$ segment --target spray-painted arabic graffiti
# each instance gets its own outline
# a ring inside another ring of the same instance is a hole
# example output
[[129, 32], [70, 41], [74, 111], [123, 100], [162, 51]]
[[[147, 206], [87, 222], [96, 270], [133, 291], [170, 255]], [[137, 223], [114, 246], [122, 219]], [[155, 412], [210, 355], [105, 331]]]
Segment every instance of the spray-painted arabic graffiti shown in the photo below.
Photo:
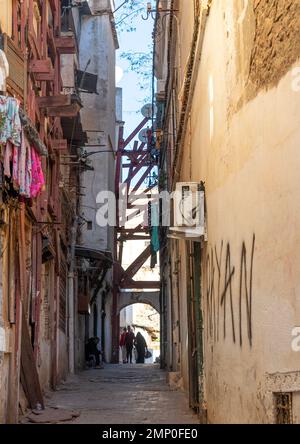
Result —
[[[223, 335], [224, 340], [231, 336], [233, 343], [239, 342], [242, 348], [246, 330], [249, 344], [252, 347], [253, 335], [252, 324], [253, 274], [255, 243], [255, 235], [253, 235], [251, 250], [248, 254], [247, 250], [246, 243], [242, 243], [240, 255], [239, 272], [232, 262], [231, 246], [228, 242], [225, 248], [224, 241], [222, 241], [219, 248], [215, 247], [211, 249], [206, 258], [206, 293], [207, 315], [207, 334], [214, 342], [218, 342]], [[238, 294], [233, 290], [238, 288]], [[234, 279], [238, 279], [238, 286]]]

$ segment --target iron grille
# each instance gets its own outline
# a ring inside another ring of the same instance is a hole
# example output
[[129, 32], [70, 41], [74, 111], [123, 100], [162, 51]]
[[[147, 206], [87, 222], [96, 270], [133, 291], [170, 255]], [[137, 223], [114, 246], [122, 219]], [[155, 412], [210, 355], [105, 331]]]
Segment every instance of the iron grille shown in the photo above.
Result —
[[276, 421], [276, 424], [292, 424], [293, 422], [293, 402], [292, 393], [277, 393], [273, 396], [275, 396]]

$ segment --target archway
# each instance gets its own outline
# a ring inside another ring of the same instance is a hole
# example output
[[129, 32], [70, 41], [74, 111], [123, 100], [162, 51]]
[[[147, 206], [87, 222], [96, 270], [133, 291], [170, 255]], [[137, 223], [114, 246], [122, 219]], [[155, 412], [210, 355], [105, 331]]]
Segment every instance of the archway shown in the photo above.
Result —
[[149, 292], [144, 291], [138, 292], [127, 291], [123, 291], [119, 293], [118, 302], [118, 313], [120, 313], [123, 308], [130, 305], [139, 303], [146, 304], [152, 306], [160, 314], [160, 291], [147, 291]]
[[[160, 314], [152, 304], [141, 302], [135, 302], [121, 307], [120, 312], [120, 332], [129, 326], [133, 329], [135, 336], [139, 333], [143, 336], [146, 342], [148, 349], [152, 356], [144, 361], [147, 364], [159, 363], [160, 355]], [[136, 352], [133, 355], [133, 362], [136, 362]], [[122, 362], [121, 349], [120, 351], [120, 362]]]

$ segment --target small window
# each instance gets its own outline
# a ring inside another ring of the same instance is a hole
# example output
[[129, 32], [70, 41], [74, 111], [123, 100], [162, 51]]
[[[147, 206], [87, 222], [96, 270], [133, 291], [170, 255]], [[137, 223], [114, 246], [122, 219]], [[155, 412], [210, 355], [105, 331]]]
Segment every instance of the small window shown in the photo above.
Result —
[[276, 424], [292, 424], [293, 422], [293, 402], [292, 393], [276, 393], [274, 394], [275, 398], [275, 408], [276, 420]]

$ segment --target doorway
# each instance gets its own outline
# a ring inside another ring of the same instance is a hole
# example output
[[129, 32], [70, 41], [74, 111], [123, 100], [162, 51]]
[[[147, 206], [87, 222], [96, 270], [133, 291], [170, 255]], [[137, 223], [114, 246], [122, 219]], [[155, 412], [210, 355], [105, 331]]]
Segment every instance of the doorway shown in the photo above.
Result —
[[201, 280], [201, 244], [194, 242], [187, 242], [187, 296], [188, 318], [189, 373], [189, 395], [190, 407], [197, 413], [202, 414], [203, 404], [203, 375], [204, 367], [203, 344], [203, 324], [202, 303]]
[[[122, 333], [123, 329], [129, 326], [131, 327], [135, 335], [141, 334], [146, 342], [148, 350], [151, 354], [151, 357], [145, 359], [145, 364], [154, 364], [160, 362], [160, 314], [151, 305], [143, 303], [135, 303], [123, 308], [120, 312], [120, 332]], [[137, 356], [135, 352], [133, 354], [133, 362], [136, 362]], [[121, 349], [119, 361], [122, 362]]]

